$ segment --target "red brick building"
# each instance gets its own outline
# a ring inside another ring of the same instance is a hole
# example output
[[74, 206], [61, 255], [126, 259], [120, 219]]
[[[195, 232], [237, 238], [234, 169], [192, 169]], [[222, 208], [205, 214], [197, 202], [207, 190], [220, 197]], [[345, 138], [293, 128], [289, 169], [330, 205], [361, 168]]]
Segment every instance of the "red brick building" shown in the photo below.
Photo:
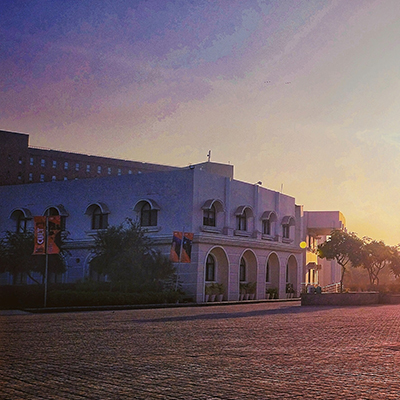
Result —
[[0, 186], [31, 183], [90, 178], [112, 175], [121, 175], [142, 173], [158, 171], [169, 171], [177, 168], [176, 167], [104, 157], [46, 149], [31, 147], [29, 145], [29, 135], [5, 131], [0, 131]]

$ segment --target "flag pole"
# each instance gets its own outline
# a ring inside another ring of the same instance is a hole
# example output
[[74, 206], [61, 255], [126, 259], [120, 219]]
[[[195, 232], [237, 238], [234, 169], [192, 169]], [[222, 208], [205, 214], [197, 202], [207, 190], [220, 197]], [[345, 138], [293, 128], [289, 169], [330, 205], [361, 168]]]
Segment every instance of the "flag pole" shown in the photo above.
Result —
[[46, 224], [45, 243], [45, 278], [44, 303], [44, 309], [47, 305], [47, 299], [48, 279], [48, 238], [49, 224], [49, 220], [47, 215], [46, 218]]

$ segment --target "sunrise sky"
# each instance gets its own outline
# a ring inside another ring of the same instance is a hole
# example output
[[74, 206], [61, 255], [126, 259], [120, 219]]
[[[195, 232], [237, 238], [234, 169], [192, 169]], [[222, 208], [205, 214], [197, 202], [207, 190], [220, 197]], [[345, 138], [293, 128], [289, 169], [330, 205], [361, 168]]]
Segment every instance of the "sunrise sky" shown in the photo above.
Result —
[[0, 3], [1, 22], [0, 87], [0, 129], [30, 134], [30, 145], [113, 157], [180, 166], [206, 161], [211, 148], [211, 161], [234, 164], [236, 179], [252, 183], [262, 181], [264, 187], [290, 194], [307, 210], [340, 210], [346, 216], [348, 230], [393, 244], [400, 242], [400, 0], [226, 0], [58, 1], [52, 0], [4, 1]]

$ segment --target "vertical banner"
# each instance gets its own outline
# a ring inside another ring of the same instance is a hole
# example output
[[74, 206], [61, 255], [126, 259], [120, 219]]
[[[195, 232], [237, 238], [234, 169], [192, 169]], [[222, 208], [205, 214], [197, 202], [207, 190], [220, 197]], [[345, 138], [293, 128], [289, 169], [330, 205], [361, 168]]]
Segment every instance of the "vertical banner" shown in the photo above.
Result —
[[44, 216], [35, 216], [34, 219], [34, 248], [33, 255], [45, 255], [46, 253], [46, 217]]
[[59, 254], [60, 250], [61, 231], [60, 222], [61, 224], [61, 219], [60, 215], [56, 215], [58, 216], [49, 216], [48, 219], [48, 231], [47, 254]]
[[[183, 232], [174, 231], [173, 234], [172, 247], [171, 245], [170, 257], [171, 261], [175, 262], [190, 263], [191, 261], [191, 254], [193, 237], [193, 233]], [[183, 235], [183, 241], [181, 240]], [[180, 253], [182, 249], [182, 254]]]

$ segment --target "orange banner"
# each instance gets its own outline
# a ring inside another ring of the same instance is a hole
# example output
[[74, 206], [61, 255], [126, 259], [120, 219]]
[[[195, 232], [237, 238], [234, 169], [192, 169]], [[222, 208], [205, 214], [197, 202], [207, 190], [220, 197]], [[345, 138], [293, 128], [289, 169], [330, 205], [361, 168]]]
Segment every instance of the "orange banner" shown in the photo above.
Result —
[[42, 216], [35, 216], [34, 219], [34, 248], [33, 255], [45, 255], [46, 253], [46, 217]]
[[60, 229], [61, 218], [58, 214], [57, 216], [49, 216], [48, 219], [48, 235], [47, 250], [47, 254], [59, 254], [60, 250], [60, 243], [61, 227]]

